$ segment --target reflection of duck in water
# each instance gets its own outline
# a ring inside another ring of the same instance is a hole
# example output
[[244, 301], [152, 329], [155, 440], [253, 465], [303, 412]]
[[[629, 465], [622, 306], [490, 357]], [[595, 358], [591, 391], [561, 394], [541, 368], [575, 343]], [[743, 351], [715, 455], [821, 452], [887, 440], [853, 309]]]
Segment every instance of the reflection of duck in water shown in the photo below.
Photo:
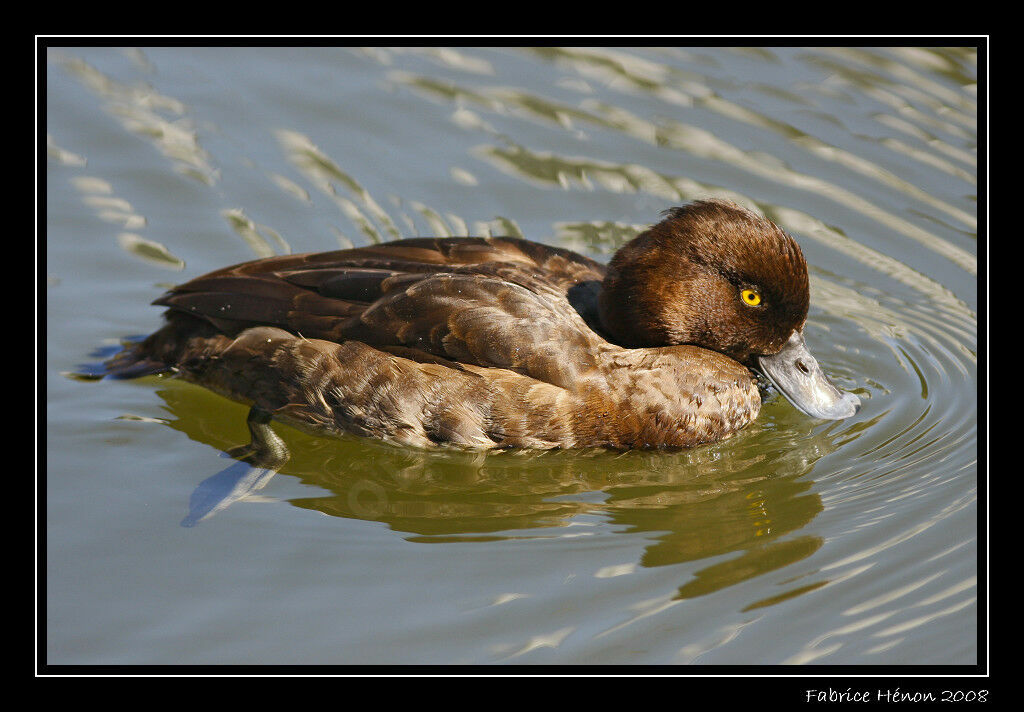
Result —
[[[806, 525], [822, 508], [813, 476], [816, 463], [852, 436], [847, 428], [821, 427], [821, 422], [803, 418], [779, 402], [774, 410], [743, 430], [739, 442], [671, 451], [643, 450], [612, 452], [597, 449], [485, 451], [396, 447], [370, 439], [321, 437], [292, 432], [287, 435], [291, 458], [282, 468], [287, 484], [266, 485], [273, 471], [237, 462], [203, 482], [191, 496], [186, 526], [221, 518], [224, 510], [253, 509], [234, 504], [288, 500], [290, 506], [333, 517], [380, 522], [410, 542], [483, 541], [510, 538], [575, 536], [599, 530], [586, 525], [603, 521], [615, 532], [645, 534], [644, 567], [677, 563], [765, 545]], [[193, 441], [217, 450], [226, 450], [238, 441], [237, 429], [246, 412], [231, 402], [203, 394], [175, 379], [167, 379], [156, 391], [166, 415], [166, 425]]]
[[175, 288], [155, 302], [168, 307], [166, 326], [109, 362], [110, 373], [126, 377], [168, 371], [250, 405], [253, 450], [275, 457], [285, 451], [268, 426], [271, 418], [324, 434], [352, 433], [418, 446], [447, 445], [469, 448], [543, 447], [686, 447], [726, 438], [758, 416], [761, 401], [750, 367], [762, 371], [796, 407], [815, 417], [837, 419], [854, 414], [858, 400], [832, 386], [805, 347], [802, 332], [809, 305], [808, 270], [797, 243], [770, 221], [726, 202], [706, 201], [668, 211], [665, 219], [621, 248], [607, 267], [570, 251], [512, 238], [416, 238], [356, 249], [262, 259], [219, 270]]

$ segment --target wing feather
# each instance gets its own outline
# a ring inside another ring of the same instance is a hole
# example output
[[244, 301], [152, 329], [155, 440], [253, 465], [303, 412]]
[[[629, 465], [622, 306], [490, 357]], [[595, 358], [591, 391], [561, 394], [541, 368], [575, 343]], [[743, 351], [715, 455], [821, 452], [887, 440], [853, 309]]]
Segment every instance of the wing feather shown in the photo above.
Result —
[[[385, 244], [332, 252], [274, 257], [221, 269], [175, 288], [154, 302], [202, 318], [231, 335], [254, 326], [274, 326], [308, 337], [336, 341], [355, 340], [376, 346], [409, 348], [455, 362], [512, 369], [558, 385], [580, 378], [604, 343], [570, 304], [569, 292], [581, 285], [593, 283], [603, 278], [604, 266], [570, 251], [514, 238], [414, 238]], [[577, 354], [573, 360], [551, 358], [554, 353]]]

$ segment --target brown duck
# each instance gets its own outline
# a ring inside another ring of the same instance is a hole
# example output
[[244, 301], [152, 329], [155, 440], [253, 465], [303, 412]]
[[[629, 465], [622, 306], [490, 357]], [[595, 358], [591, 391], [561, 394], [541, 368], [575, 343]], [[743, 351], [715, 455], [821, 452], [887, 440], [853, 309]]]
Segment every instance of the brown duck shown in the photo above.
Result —
[[153, 303], [168, 307], [165, 327], [108, 362], [109, 373], [124, 378], [167, 371], [250, 405], [251, 452], [284, 451], [268, 424], [273, 419], [322, 434], [352, 433], [410, 445], [472, 448], [687, 447], [725, 439], [757, 417], [761, 402], [752, 368], [764, 373], [796, 408], [817, 418], [840, 419], [857, 412], [858, 398], [835, 389], [806, 349], [802, 333], [809, 306], [808, 269], [798, 244], [774, 223], [729, 202], [703, 201], [667, 211], [664, 219], [621, 248], [607, 266], [570, 251], [514, 238], [415, 238], [355, 249], [267, 258], [221, 269], [174, 288]]

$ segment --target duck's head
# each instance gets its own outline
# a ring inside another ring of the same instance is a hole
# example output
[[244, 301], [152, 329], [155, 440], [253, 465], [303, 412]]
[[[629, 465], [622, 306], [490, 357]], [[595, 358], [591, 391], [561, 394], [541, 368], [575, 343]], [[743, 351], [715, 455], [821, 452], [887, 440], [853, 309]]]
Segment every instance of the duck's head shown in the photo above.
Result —
[[845, 418], [855, 413], [860, 402], [854, 395], [836, 390], [807, 349], [802, 335], [809, 304], [808, 268], [798, 244], [774, 223], [735, 204], [716, 200], [697, 202], [667, 211], [663, 220], [622, 247], [610, 262], [600, 295], [600, 311], [603, 328], [622, 346], [645, 347], [691, 344], [714, 350], [764, 374], [797, 408], [810, 415], [827, 419]]

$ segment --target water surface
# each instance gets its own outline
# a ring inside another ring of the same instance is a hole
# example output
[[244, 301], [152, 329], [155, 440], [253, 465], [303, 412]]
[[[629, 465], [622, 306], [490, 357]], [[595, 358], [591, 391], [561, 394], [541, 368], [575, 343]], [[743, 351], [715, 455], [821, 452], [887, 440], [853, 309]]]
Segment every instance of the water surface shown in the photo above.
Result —
[[[973, 49], [857, 48], [54, 48], [46, 54], [45, 411], [45, 660], [51, 664], [428, 664], [969, 665], [978, 662], [977, 273], [977, 54]], [[827, 372], [864, 404], [856, 417], [840, 422], [811, 421], [776, 396], [754, 424], [729, 441], [674, 453], [551, 452], [482, 454], [410, 450], [353, 438], [321, 439], [277, 425], [294, 457], [275, 477], [232, 469], [222, 451], [246, 441], [245, 408], [173, 378], [89, 382], [67, 375], [159, 325], [159, 309], [148, 305], [167, 287], [219, 267], [270, 254], [326, 250], [417, 235], [512, 234], [571, 248], [603, 261], [666, 208], [703, 197], [726, 197], [760, 211], [797, 237], [810, 264], [812, 301], [806, 339]]]

